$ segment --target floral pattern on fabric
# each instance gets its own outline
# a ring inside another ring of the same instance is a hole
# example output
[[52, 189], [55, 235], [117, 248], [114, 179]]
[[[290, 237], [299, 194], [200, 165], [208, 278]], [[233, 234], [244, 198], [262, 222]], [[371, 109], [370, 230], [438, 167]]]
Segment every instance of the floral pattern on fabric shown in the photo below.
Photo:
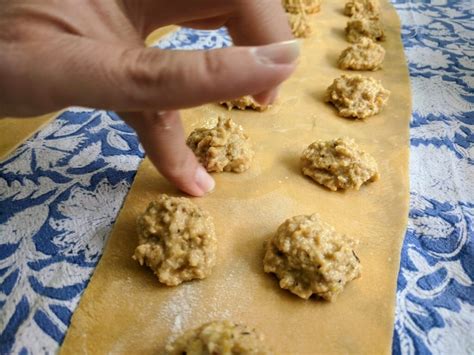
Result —
[[[402, 252], [401, 268], [398, 281], [396, 322], [392, 351], [397, 354], [467, 354], [474, 353], [474, 240], [474, 91], [474, 30], [472, 1], [442, 0], [432, 4], [402, 0], [393, 2], [402, 20], [402, 35], [411, 75], [413, 102], [413, 117], [411, 127], [411, 204], [408, 229]], [[101, 255], [109, 232], [132, 182], [143, 155], [135, 134], [113, 113], [74, 108], [59, 115], [57, 119], [26, 142], [0, 164], [0, 353], [55, 353], [63, 340], [73, 313]], [[203, 31], [183, 29], [162, 39], [159, 46], [165, 49], [210, 49], [230, 45], [230, 40], [225, 30]]]

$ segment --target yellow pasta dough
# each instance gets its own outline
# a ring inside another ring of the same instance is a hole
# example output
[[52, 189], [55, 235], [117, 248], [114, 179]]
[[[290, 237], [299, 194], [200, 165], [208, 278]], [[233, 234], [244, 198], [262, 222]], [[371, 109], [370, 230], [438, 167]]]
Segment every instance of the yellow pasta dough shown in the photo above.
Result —
[[[189, 282], [173, 288], [160, 287], [154, 275], [129, 257], [136, 247], [135, 220], [151, 200], [163, 193], [173, 196], [182, 195], [159, 175], [148, 160], [141, 165], [127, 199], [110, 236], [104, 253], [74, 315], [62, 348], [62, 354], [118, 353], [156, 354], [185, 331], [217, 319], [227, 319], [260, 330], [276, 354], [390, 354], [392, 341], [396, 285], [401, 244], [406, 228], [409, 194], [408, 164], [411, 105], [409, 79], [396, 12], [386, 0], [382, 2], [387, 41], [383, 44], [387, 52], [383, 70], [371, 73], [374, 78], [383, 81], [385, 87], [392, 92], [390, 101], [384, 110], [367, 121], [349, 120], [337, 116], [332, 107], [323, 102], [326, 88], [341, 72], [336, 64], [338, 55], [347, 45], [342, 31], [347, 18], [343, 14], [344, 0], [325, 1], [320, 13], [311, 20], [318, 29], [317, 33], [302, 43], [302, 53], [296, 73], [281, 86], [278, 104], [264, 112], [232, 111], [232, 119], [244, 128], [251, 138], [256, 153], [250, 169], [240, 174], [215, 174], [216, 188], [210, 195], [192, 201], [213, 216], [219, 247], [216, 265], [211, 276], [203, 280]], [[279, 289], [275, 280], [263, 271], [264, 241], [271, 237], [282, 221], [293, 216], [316, 213], [340, 233], [353, 236], [359, 240], [357, 255], [363, 263], [363, 277], [349, 283], [334, 303], [314, 299], [302, 300], [285, 290]], [[307, 144], [318, 139], [328, 140], [341, 136], [353, 137], [377, 162], [382, 179], [359, 191], [334, 192], [315, 187], [314, 183], [301, 174], [299, 158]], [[186, 132], [215, 123], [217, 117], [228, 113], [225, 108], [212, 104], [182, 112]]]

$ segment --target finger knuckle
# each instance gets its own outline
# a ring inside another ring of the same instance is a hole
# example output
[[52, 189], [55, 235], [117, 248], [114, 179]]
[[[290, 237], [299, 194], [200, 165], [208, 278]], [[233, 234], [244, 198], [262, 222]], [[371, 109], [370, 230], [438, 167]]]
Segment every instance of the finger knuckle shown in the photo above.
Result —
[[161, 84], [167, 80], [161, 68], [160, 62], [156, 60], [156, 56], [145, 50], [125, 50], [120, 60], [122, 64], [121, 66], [125, 80], [125, 87], [122, 88], [129, 99], [141, 108], [148, 107], [150, 103], [150, 96], [154, 93]]
[[203, 64], [202, 73], [200, 73], [202, 85], [211, 87], [215, 85], [214, 78], [221, 78], [226, 77], [226, 66], [221, 57], [216, 51], [204, 51], [203, 54]]
[[204, 62], [206, 70], [212, 73], [217, 73], [221, 72], [223, 67], [222, 62], [219, 56], [216, 55], [216, 52], [210, 51], [205, 51], [207, 52], [203, 52], [204, 60]]

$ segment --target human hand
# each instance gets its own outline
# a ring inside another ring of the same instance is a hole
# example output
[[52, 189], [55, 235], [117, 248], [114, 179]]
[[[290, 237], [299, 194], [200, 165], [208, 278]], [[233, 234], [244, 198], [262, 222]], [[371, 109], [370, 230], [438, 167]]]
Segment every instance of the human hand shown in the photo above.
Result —
[[[184, 133], [177, 109], [239, 97], [251, 93], [262, 103], [272, 102], [276, 94], [276, 87], [293, 73], [298, 53], [298, 44], [290, 40], [292, 36], [279, 0], [129, 0], [53, 0], [47, 1], [25, 0], [8, 1], [0, 0], [0, 116], [28, 116], [41, 114], [74, 105], [118, 111], [128, 124], [135, 129], [146, 152], [159, 171], [180, 189], [192, 195], [201, 196], [214, 187], [214, 182], [185, 144]], [[169, 24], [175, 24], [203, 29], [215, 28], [226, 25], [237, 47], [208, 51], [165, 51], [153, 48], [144, 48], [144, 40], [154, 29]]]

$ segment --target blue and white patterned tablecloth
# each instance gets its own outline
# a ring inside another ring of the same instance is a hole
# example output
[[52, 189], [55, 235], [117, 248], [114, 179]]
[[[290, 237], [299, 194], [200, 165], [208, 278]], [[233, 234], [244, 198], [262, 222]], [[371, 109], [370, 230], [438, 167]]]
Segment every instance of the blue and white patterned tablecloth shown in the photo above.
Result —
[[[403, 24], [402, 34], [410, 69], [414, 109], [411, 127], [411, 201], [410, 218], [402, 253], [401, 268], [398, 281], [397, 306], [393, 352], [406, 354], [429, 353], [454, 354], [474, 354], [474, 90], [474, 6], [472, 0], [454, 1], [437, 0], [429, 2], [394, 1]], [[54, 353], [63, 339], [73, 312], [103, 251], [104, 243], [132, 182], [143, 153], [133, 132], [112, 113], [79, 109], [70, 109], [20, 147], [7, 159], [0, 163], [0, 353]], [[209, 32], [183, 29], [161, 42], [163, 48], [213, 48], [230, 44], [225, 31]]]

